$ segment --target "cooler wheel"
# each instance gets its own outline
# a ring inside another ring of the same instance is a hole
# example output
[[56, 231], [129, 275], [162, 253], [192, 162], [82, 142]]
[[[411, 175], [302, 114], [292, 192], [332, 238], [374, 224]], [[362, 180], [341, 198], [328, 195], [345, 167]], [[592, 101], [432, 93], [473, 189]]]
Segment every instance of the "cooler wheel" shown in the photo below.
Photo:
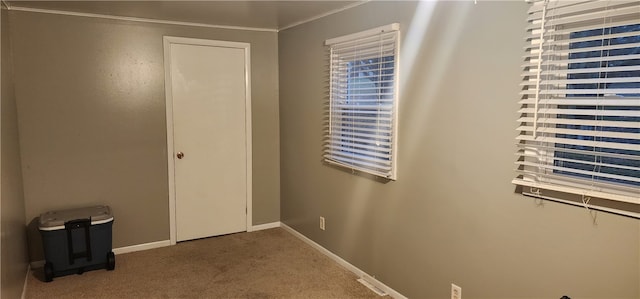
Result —
[[51, 263], [50, 262], [46, 262], [44, 268], [44, 274], [45, 282], [51, 282], [53, 279], [54, 274], [53, 271], [53, 267]]
[[108, 254], [107, 252], [107, 270], [110, 271], [115, 269], [115, 255], [113, 252], [109, 252]]

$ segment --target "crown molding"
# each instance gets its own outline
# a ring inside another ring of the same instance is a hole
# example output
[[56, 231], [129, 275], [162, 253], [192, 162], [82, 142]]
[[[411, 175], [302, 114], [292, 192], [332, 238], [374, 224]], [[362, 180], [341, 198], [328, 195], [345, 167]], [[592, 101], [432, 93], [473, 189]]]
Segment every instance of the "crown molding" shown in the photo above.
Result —
[[[268, 28], [248, 27], [238, 26], [216, 25], [192, 22], [172, 21], [156, 19], [133, 17], [118, 16], [112, 15], [88, 13], [66, 11], [45, 9], [31, 8], [15, 6], [11, 6], [9, 9], [13, 11], [17, 11], [52, 14], [72, 16], [107, 19], [126, 21], [171, 25], [186, 26], [236, 30], [254, 31], [269, 32], [278, 32], [277, 29]], [[6, 1], [2, 0], [3, 4]]]
[[341, 8], [335, 9], [328, 12], [317, 15], [301, 21], [292, 23], [287, 25], [280, 28], [278, 28], [278, 32], [298, 26], [309, 22], [338, 13], [370, 2], [372, 0], [362, 0], [355, 3], [350, 4]]

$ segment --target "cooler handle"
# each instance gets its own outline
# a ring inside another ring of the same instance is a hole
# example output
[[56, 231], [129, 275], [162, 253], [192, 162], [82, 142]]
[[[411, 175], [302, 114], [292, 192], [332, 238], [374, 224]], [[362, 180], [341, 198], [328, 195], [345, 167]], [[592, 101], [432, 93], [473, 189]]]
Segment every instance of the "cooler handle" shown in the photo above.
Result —
[[[74, 264], [75, 259], [79, 258], [86, 257], [88, 261], [92, 261], [91, 247], [90, 240], [90, 236], [91, 218], [85, 219], [78, 219], [65, 222], [65, 229], [67, 232], [68, 249], [69, 259], [69, 263], [70, 265]], [[80, 252], [74, 253], [73, 247], [72, 232], [73, 229], [77, 229], [79, 228], [83, 228], [85, 232], [85, 252]]]

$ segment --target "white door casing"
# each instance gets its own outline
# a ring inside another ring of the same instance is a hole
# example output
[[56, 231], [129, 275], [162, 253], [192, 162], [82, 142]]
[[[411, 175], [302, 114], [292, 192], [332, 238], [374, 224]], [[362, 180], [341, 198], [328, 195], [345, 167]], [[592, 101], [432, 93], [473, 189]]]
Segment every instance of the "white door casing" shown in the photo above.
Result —
[[[165, 84], [166, 96], [170, 231], [171, 245], [179, 241], [248, 230], [252, 227], [251, 154], [250, 48], [250, 44], [175, 37], [164, 37], [165, 63]], [[185, 153], [182, 159], [175, 158], [178, 152]]]

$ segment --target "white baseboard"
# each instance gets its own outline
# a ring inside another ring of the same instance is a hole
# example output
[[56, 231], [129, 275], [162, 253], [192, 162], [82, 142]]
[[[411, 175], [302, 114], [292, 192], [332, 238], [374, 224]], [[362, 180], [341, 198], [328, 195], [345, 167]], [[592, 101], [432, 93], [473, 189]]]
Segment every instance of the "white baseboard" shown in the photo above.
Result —
[[388, 286], [374, 278], [355, 266], [351, 264], [337, 255], [295, 230], [284, 223], [281, 223], [281, 227], [319, 251], [327, 256], [348, 270], [352, 272], [370, 284], [374, 286], [393, 298], [400, 299], [406, 299], [408, 298]]
[[146, 250], [170, 246], [170, 240], [162, 240], [164, 241], [159, 241], [141, 244], [123, 247], [113, 249], [113, 251], [116, 255], [121, 254], [133, 252]]
[[30, 268], [32, 269], [36, 269], [44, 267], [45, 263], [45, 261], [43, 260], [40, 260], [36, 261], [32, 261], [30, 264]]
[[[387, 293], [375, 286], [366, 279], [364, 278], [360, 278], [356, 280], [374, 292], [380, 296], [384, 296], [388, 294]], [[369, 279], [371, 278], [370, 276]]]
[[31, 273], [31, 265], [29, 264], [27, 264], [27, 269], [25, 277], [25, 279], [21, 296], [21, 299], [25, 299], [28, 280], [29, 276]]
[[[170, 246], [170, 240], [165, 240], [163, 241], [159, 241], [129, 246], [116, 248], [112, 250], [116, 255], [121, 254], [158, 248]], [[35, 261], [30, 263], [31, 269], [42, 268], [46, 262], [43, 260]]]
[[281, 222], [277, 221], [278, 222], [267, 223], [253, 226], [247, 231], [250, 232], [269, 229], [276, 228], [281, 226]]

